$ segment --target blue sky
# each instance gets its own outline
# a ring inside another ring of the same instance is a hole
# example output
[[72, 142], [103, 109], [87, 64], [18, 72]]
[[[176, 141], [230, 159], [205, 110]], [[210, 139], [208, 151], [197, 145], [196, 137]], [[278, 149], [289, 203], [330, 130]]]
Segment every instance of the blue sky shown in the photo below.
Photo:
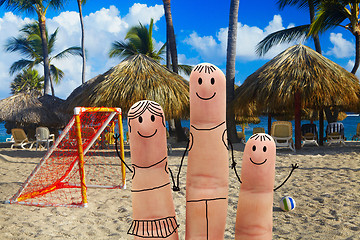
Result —
[[[123, 40], [128, 29], [140, 22], [147, 25], [153, 17], [155, 24], [153, 35], [157, 49], [165, 43], [166, 35], [165, 20], [162, 1], [158, 0], [117, 1], [119, 0], [95, 1], [89, 0], [83, 7], [86, 34], [85, 45], [88, 53], [86, 79], [90, 79], [95, 76], [104, 72], [119, 63], [122, 59], [110, 59], [106, 56], [113, 41]], [[230, 0], [218, 1], [207, 1], [191, 0], [176, 1], [172, 0], [172, 12], [180, 64], [186, 64], [195, 65], [202, 62], [209, 62], [215, 64], [225, 72], [226, 64], [226, 54], [227, 32], [229, 17]], [[255, 45], [269, 33], [290, 27], [309, 23], [309, 14], [306, 10], [293, 7], [288, 7], [283, 10], [278, 9], [275, 1], [261, 0], [263, 1], [240, 1], [239, 10], [236, 73], [236, 84], [240, 85], [248, 76], [276, 55], [298, 42], [281, 45], [271, 49], [268, 54], [261, 58], [255, 55]], [[7, 53], [2, 49], [9, 37], [18, 36], [18, 31], [23, 25], [36, 19], [36, 15], [26, 15], [7, 11], [2, 5], [0, 9], [0, 85], [0, 99], [10, 96], [10, 83], [14, 77], [8, 74], [11, 64], [22, 57], [15, 53]], [[71, 46], [80, 45], [80, 27], [76, 1], [72, 0], [67, 3], [62, 11], [49, 10], [47, 16], [47, 27], [51, 33], [59, 27], [57, 47], [59, 51]], [[330, 30], [320, 36], [323, 54], [330, 59], [350, 71], [354, 61], [354, 38], [351, 33], [339, 27]], [[82, 60], [78, 57], [71, 57], [53, 63], [65, 72], [65, 77], [60, 84], [55, 86], [55, 94], [64, 99], [81, 83], [81, 68]], [[314, 48], [311, 39], [301, 43]]]

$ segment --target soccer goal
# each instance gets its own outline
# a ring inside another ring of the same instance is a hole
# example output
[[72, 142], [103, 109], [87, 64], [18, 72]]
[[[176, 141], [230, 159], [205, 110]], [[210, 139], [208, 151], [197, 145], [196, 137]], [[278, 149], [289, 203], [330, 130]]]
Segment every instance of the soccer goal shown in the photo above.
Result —
[[119, 134], [120, 152], [122, 159], [124, 159], [124, 145], [122, 119], [121, 109], [117, 108], [96, 107], [76, 107], [74, 111], [74, 115], [62, 132], [53, 145], [47, 152], [19, 190], [7, 203], [13, 203], [40, 206], [52, 206], [83, 207], [87, 207], [87, 188], [102, 188], [117, 189], [126, 188], [125, 175], [125, 167], [116, 154], [114, 146], [114, 134]]

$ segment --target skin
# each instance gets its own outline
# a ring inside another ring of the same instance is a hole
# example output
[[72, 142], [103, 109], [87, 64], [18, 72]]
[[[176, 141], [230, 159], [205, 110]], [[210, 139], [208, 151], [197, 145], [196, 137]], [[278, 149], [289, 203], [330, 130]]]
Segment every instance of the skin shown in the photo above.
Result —
[[[133, 220], [152, 220], [166, 217], [175, 216], [175, 212], [170, 184], [153, 190], [149, 190], [163, 185], [170, 182], [167, 165], [167, 153], [166, 130], [164, 125], [165, 119], [152, 113], [146, 109], [141, 115], [134, 119], [128, 119], [130, 133], [129, 132], [130, 142], [130, 150], [132, 165], [135, 173], [132, 180], [132, 194]], [[178, 239], [177, 231], [165, 239]], [[143, 239], [136, 236], [135, 239]], [[135, 103], [133, 107], [139, 104]], [[131, 113], [132, 109], [128, 112]]]
[[[227, 139], [226, 132], [226, 82], [225, 77], [221, 70], [213, 65], [205, 63], [195, 67], [190, 76], [190, 141], [189, 146], [187, 175], [186, 192], [186, 239], [222, 239], [224, 235], [226, 220], [228, 202], [227, 198], [228, 194], [228, 176], [229, 172], [228, 159], [228, 152], [223, 139]], [[198, 69], [202, 66], [202, 70]], [[210, 66], [213, 71], [210, 71]]]
[[272, 239], [272, 217], [273, 195], [275, 172], [276, 146], [274, 141], [271, 136], [263, 133], [251, 136], [246, 145], [244, 150], [241, 173], [242, 183], [240, 189], [238, 204], [237, 209], [237, 214], [235, 230], [235, 239]]

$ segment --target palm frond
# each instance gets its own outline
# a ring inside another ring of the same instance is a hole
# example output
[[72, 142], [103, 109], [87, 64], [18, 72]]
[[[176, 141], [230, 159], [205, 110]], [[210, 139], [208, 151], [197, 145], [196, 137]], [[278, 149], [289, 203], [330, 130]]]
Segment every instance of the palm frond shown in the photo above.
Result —
[[19, 71], [25, 68], [28, 68], [33, 66], [33, 61], [24, 59], [20, 59], [22, 60], [19, 60], [15, 62], [11, 65], [9, 73], [11, 74], [9, 75], [13, 75], [14, 73]]
[[283, 43], [289, 43], [302, 37], [306, 38], [310, 28], [310, 27], [309, 23], [308, 25], [303, 25], [290, 28], [271, 33], [256, 45], [256, 54], [259, 56], [263, 56], [274, 46]]
[[54, 59], [60, 59], [66, 57], [70, 56], [68, 55], [78, 56], [82, 56], [82, 51], [81, 47], [72, 47], [68, 48], [62, 51], [53, 57], [51, 58]]
[[[278, 8], [282, 10], [283, 9], [287, 6], [296, 6], [300, 9], [308, 9], [309, 7], [309, 0], [278, 0], [277, 2]], [[313, 1], [313, 2], [315, 9], [318, 4], [319, 4], [320, 0], [310, 0]]]
[[310, 30], [308, 34], [310, 35], [324, 32], [329, 29], [338, 26], [347, 18], [348, 14], [344, 7], [347, 5], [344, 5], [338, 1], [330, 0], [332, 1], [324, 1], [320, 4], [317, 12], [315, 21], [311, 24], [311, 26]]
[[109, 52], [109, 56], [110, 58], [117, 57], [131, 56], [132, 55], [137, 54], [137, 51], [135, 47], [131, 43], [127, 43], [120, 41], [115, 41], [114, 43], [113, 41], [111, 48]]
[[60, 28], [58, 28], [53, 32], [55, 33], [52, 33], [48, 39], [48, 50], [50, 54], [53, 50], [55, 42], [56, 42], [58, 30]]
[[63, 79], [64, 75], [65, 75], [64, 72], [55, 66], [51, 64], [50, 67], [51, 76], [52, 76], [55, 83], [58, 84], [61, 79]]

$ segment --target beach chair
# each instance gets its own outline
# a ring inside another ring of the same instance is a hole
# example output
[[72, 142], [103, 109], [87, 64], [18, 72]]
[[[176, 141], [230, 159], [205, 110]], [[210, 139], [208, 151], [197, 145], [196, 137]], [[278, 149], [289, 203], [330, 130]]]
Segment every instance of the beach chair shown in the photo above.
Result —
[[11, 130], [12, 135], [14, 139], [14, 143], [11, 145], [11, 149], [13, 149], [13, 147], [20, 147], [24, 150], [26, 145], [30, 145], [29, 149], [31, 149], [34, 143], [33, 141], [29, 141], [27, 136], [23, 129], [17, 128], [15, 128]]
[[245, 144], [245, 136], [244, 132], [237, 132], [237, 137], [240, 139], [241, 143]]
[[295, 152], [294, 142], [292, 138], [292, 126], [291, 122], [285, 121], [276, 121], [272, 123], [271, 130], [271, 135], [273, 138], [275, 142], [277, 147], [287, 147], [291, 149], [291, 150]]
[[313, 143], [319, 147], [318, 142], [318, 132], [317, 127], [315, 124], [311, 124], [311, 123], [309, 124], [304, 124], [301, 126], [302, 140], [302, 147], [307, 143]]
[[54, 142], [55, 137], [54, 134], [50, 134], [50, 132], [48, 128], [46, 127], [37, 127], [36, 130], [35, 139], [36, 137], [36, 150], [40, 147], [42, 147], [42, 144], [45, 144], [47, 150], [49, 148], [50, 144], [50, 142]]
[[11, 136], [10, 138], [6, 138], [6, 142], [9, 143], [13, 143], [14, 141], [14, 139], [12, 135]]
[[345, 145], [344, 128], [343, 123], [339, 122], [328, 123], [326, 130], [326, 137], [328, 145], [330, 145], [333, 143], [339, 143]]
[[253, 129], [253, 134], [260, 133], [265, 133], [265, 129], [262, 127], [256, 127], [254, 128]]
[[353, 142], [354, 140], [357, 141], [360, 139], [360, 123], [358, 123], [357, 126], [356, 133], [352, 138]]

